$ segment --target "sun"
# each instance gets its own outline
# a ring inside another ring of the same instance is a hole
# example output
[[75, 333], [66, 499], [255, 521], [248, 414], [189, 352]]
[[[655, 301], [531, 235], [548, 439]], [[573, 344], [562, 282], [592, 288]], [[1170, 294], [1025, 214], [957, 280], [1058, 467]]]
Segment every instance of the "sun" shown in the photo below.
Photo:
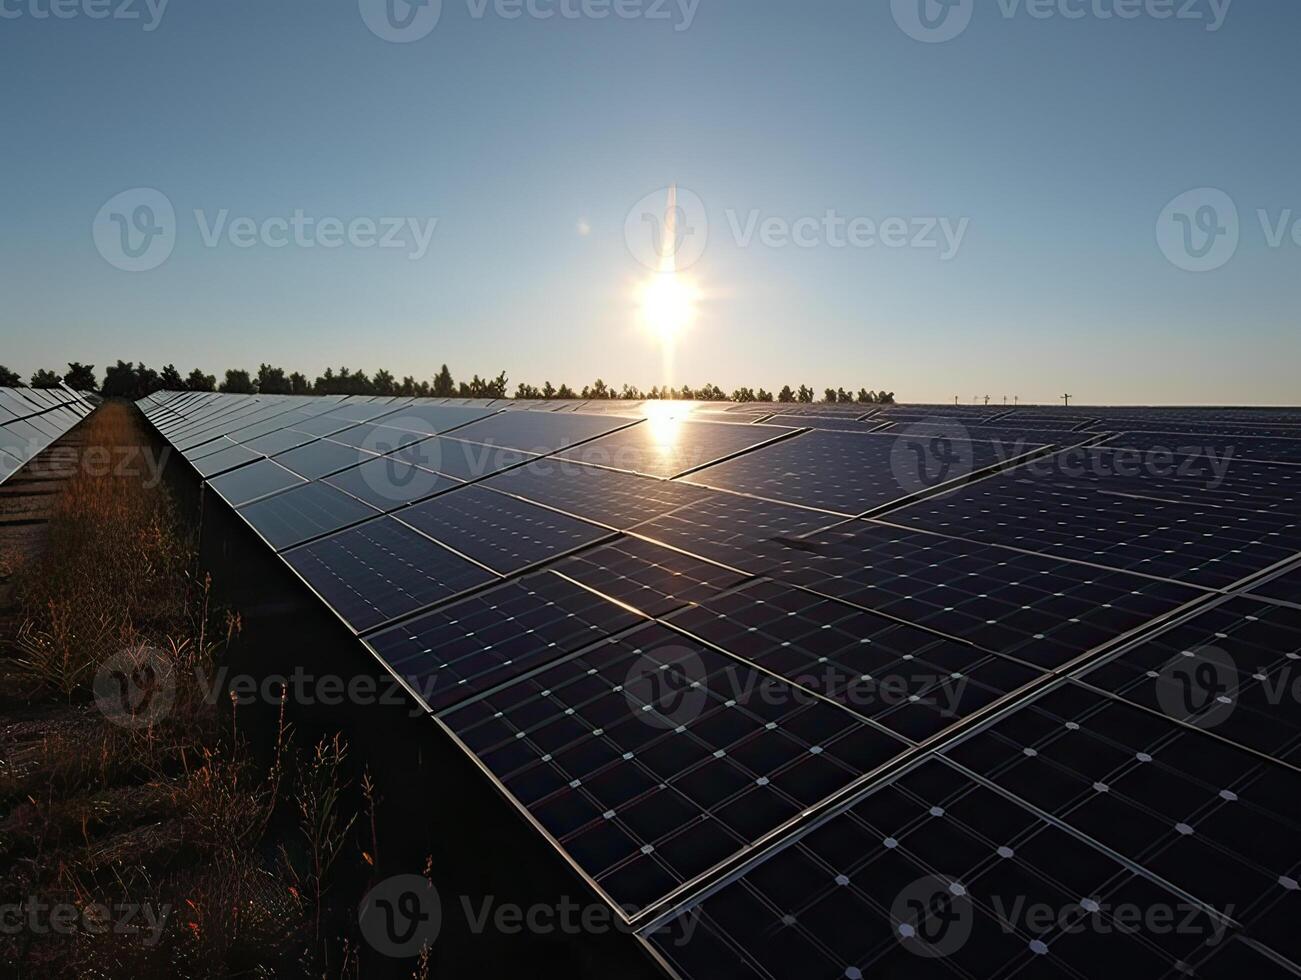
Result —
[[655, 273], [642, 287], [640, 305], [643, 322], [663, 343], [669, 344], [676, 340], [691, 324], [695, 318], [697, 293], [692, 283], [674, 270]]

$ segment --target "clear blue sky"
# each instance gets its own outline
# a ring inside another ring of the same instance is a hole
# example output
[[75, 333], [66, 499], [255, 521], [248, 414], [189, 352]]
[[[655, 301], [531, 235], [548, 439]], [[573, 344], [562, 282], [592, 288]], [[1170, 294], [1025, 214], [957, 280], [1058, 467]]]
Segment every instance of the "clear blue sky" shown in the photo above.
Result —
[[[1037, 18], [1014, 0], [977, 0], [968, 28], [948, 43], [920, 43], [901, 29], [888, 0], [699, 0], [688, 25], [682, 2], [622, 0], [632, 17], [517, 17], [495, 0], [443, 0], [437, 26], [418, 42], [387, 43], [366, 26], [358, 0], [172, 0], [151, 32], [146, 0], [133, 0], [143, 20], [91, 19], [96, 0], [65, 0], [75, 17], [41, 17], [51, 0], [3, 0], [0, 39], [4, 145], [0, 158], [0, 361], [23, 372], [76, 359], [103, 366], [117, 357], [212, 371], [266, 361], [315, 374], [329, 364], [429, 377], [446, 360], [458, 376], [507, 370], [513, 381], [659, 383], [658, 346], [635, 316], [634, 289], [648, 274], [625, 245], [625, 218], [638, 199], [673, 182], [699, 196], [709, 219], [709, 247], [689, 271], [704, 294], [697, 319], [678, 347], [676, 383], [885, 387], [912, 401], [1011, 395], [1049, 401], [1068, 389], [1082, 402], [1296, 403], [1301, 400], [1301, 247], [1288, 235], [1271, 248], [1256, 212], [1301, 217], [1301, 146], [1296, 115], [1301, 4], [1233, 2], [1215, 32], [1212, 0], [1191, 0], [1203, 20], [1102, 17], [1118, 0], [1064, 0], [1085, 16]], [[438, 219], [427, 253], [413, 261], [406, 249], [205, 246], [196, 209], [208, 220], [284, 216]], [[730, 227], [756, 216], [790, 222], [831, 212], [843, 218], [967, 219], [965, 238], [948, 262], [934, 249], [746, 244]], [[1240, 247], [1214, 272], [1185, 272], [1157, 247], [1158, 216], [1175, 196], [1201, 186], [1226, 191], [1241, 213]], [[141, 186], [162, 191], [178, 216], [171, 257], [150, 272], [126, 273], [102, 257], [91, 230], [103, 205], [120, 192]]]

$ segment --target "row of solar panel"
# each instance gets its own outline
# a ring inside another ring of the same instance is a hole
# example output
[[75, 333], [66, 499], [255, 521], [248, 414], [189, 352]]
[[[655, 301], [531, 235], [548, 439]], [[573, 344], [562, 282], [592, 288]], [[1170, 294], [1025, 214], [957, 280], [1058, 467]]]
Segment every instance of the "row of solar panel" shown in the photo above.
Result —
[[[1205, 588], [1265, 569], [1296, 543], [1271, 540], [1291, 503], [1281, 490], [1272, 509], [1235, 513], [1260, 539], [1215, 541], [1216, 531], [1175, 528], [1165, 559], [1185, 586], [1154, 574], [1133, 541], [1153, 534], [1116, 531], [1116, 546], [1090, 558], [1060, 558], [1046, 538], [1014, 543], [977, 542], [865, 521], [843, 522], [828, 512], [575, 464], [580, 482], [557, 481], [534, 461], [493, 479], [522, 478], [507, 497], [489, 481], [434, 500], [412, 521], [380, 518], [288, 554], [321, 565], [304, 576], [353, 625], [404, 617], [470, 589], [476, 594], [368, 635], [369, 643], [607, 897], [639, 909], [665, 908], [707, 877], [807, 819], [806, 813], [942, 736], [965, 717], [1027, 689], [1150, 621], [1214, 598]], [[820, 449], [773, 464], [814, 471], [835, 484], [837, 456]], [[782, 436], [733, 462], [798, 445], [825, 447], [822, 432]], [[664, 717], [664, 689], [698, 702], [685, 718]], [[1271, 476], [1253, 468], [1244, 485], [1254, 494]], [[543, 519], [516, 498], [546, 495]], [[1094, 519], [1128, 525], [1133, 516], [1125, 510]], [[763, 479], [774, 467], [759, 465], [736, 479]], [[882, 457], [863, 467], [879, 480]], [[981, 490], [986, 480], [949, 496]], [[1163, 492], [1180, 492], [1177, 476]], [[624, 432], [653, 431], [652, 422]]]
[[0, 482], [6, 480], [89, 413], [91, 406], [82, 396], [64, 389], [0, 388]]

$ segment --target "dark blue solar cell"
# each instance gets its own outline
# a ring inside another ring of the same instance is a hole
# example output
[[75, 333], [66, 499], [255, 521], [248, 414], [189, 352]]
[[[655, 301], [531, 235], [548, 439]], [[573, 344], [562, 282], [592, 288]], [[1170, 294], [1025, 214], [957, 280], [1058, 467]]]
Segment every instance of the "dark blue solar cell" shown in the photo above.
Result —
[[407, 504], [430, 497], [462, 485], [460, 481], [431, 471], [406, 460], [404, 451], [396, 455], [377, 458], [325, 478], [325, 483], [347, 492], [383, 512], [391, 512]]
[[324, 484], [314, 483], [304, 485], [244, 506], [239, 512], [275, 550], [282, 550], [307, 540], [377, 516], [377, 511], [349, 495]]
[[509, 574], [611, 535], [607, 529], [477, 486], [469, 486], [402, 510], [397, 517], [454, 550], [503, 574]]
[[233, 506], [237, 507], [254, 500], [305, 482], [301, 477], [269, 460], [261, 459], [250, 464], [215, 477], [208, 485]]
[[322, 439], [280, 454], [274, 459], [277, 463], [309, 480], [316, 480], [374, 458], [372, 453], [326, 439]]
[[465, 482], [475, 482], [535, 458], [532, 454], [509, 448], [496, 447], [449, 438], [439, 437], [422, 441], [404, 452], [404, 457], [421, 466]]
[[620, 530], [624, 530], [709, 496], [709, 491], [677, 483], [549, 458], [492, 477], [487, 486]]
[[285, 559], [334, 612], [360, 633], [495, 580], [493, 573], [453, 553], [392, 518], [384, 517], [284, 553]]
[[584, 415], [565, 413], [523, 411], [497, 414], [457, 429], [454, 436], [459, 439], [515, 449], [534, 454], [550, 452], [603, 434], [631, 423], [635, 420], [616, 416]]
[[367, 644], [416, 690], [430, 710], [439, 711], [644, 621], [641, 617], [549, 572], [504, 585], [368, 637]]
[[563, 458], [600, 466], [665, 478], [674, 477], [763, 444], [794, 431], [780, 426], [734, 424], [671, 419], [648, 419], [628, 428], [558, 454]]

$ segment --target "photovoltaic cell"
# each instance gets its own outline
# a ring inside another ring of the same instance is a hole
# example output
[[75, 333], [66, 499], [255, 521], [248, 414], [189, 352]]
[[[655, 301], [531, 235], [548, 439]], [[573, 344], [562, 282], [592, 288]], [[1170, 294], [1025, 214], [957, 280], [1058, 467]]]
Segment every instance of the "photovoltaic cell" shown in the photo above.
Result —
[[672, 625], [805, 688], [821, 693], [915, 743], [930, 738], [964, 717], [1038, 678], [1040, 672], [954, 640], [773, 582], [763, 581], [723, 596], [707, 598], [667, 619]]
[[1107, 445], [1134, 449], [1146, 453], [1172, 453], [1184, 456], [1204, 455], [1209, 451], [1222, 458], [1227, 457], [1234, 460], [1259, 460], [1292, 463], [1301, 463], [1301, 430], [1297, 430], [1296, 438], [1275, 438], [1244, 435], [1217, 435], [1143, 431], [1123, 433], [1108, 440]]
[[1061, 486], [1047, 479], [1022, 479], [1003, 474], [890, 513], [890, 522], [1182, 581], [1211, 588], [1224, 588], [1301, 552], [1301, 524], [1275, 515], [1115, 495], [1100, 495], [1086, 488]]
[[438, 437], [420, 443], [411, 450], [420, 455], [413, 462], [464, 482], [479, 481], [503, 470], [514, 467], [534, 458], [533, 454], [509, 448], [496, 447], [449, 438]]
[[367, 644], [411, 685], [431, 709], [438, 712], [639, 623], [644, 619], [547, 571], [493, 589], [368, 637]]
[[1271, 580], [1258, 585], [1251, 590], [1252, 594], [1260, 596], [1301, 605], [1301, 568], [1295, 568]]
[[343, 492], [321, 483], [309, 483], [241, 507], [240, 513], [274, 549], [281, 550], [378, 515], [377, 511]]
[[669, 513], [634, 528], [635, 533], [673, 546], [696, 555], [754, 574], [761, 573], [772, 564], [775, 555], [780, 555], [796, 544], [798, 537], [839, 522], [838, 518], [824, 513], [742, 496], [717, 494]]
[[974, 643], [980, 647], [1046, 668], [1056, 668], [1204, 595], [1187, 586], [1023, 552], [870, 522], [852, 522], [809, 537], [768, 568], [778, 579]]
[[[872, 793], [728, 883], [682, 916], [649, 933], [648, 939], [684, 978], [887, 977], [1173, 977], [1235, 945], [1235, 930], [1222, 918], [1197, 908], [1177, 893], [1136, 873], [1113, 857], [1067, 833], [1029, 809], [933, 760]], [[1169, 909], [1169, 919], [1128, 916], [1128, 910]]]
[[769, 677], [762, 697], [737, 698], [738, 690], [757, 691], [765, 678], [749, 668], [658, 625], [651, 625], [564, 661], [445, 715], [445, 722], [573, 859], [617, 903], [642, 909], [701, 874], [894, 755], [903, 744], [828, 702], [798, 696], [786, 685]]
[[309, 480], [316, 480], [374, 458], [374, 454], [326, 439], [322, 439], [282, 453], [274, 458], [277, 463]]
[[611, 533], [605, 529], [481, 487], [469, 486], [402, 510], [398, 518], [454, 550], [503, 574], [508, 574], [598, 540]]
[[362, 632], [494, 580], [493, 574], [442, 547], [390, 517], [384, 517], [284, 553], [285, 559], [304, 579], [312, 589], [356, 631]]
[[943, 439], [943, 460], [929, 438], [820, 431], [811, 432], [767, 446], [689, 476], [692, 483], [813, 507], [852, 516], [1000, 462], [1037, 447], [1024, 445], [1003, 447], [992, 444]]
[[208, 485], [235, 508], [254, 500], [305, 482], [301, 477], [269, 460], [261, 459], [250, 464], [211, 479]]
[[708, 491], [678, 483], [551, 459], [544, 459], [493, 477], [487, 486], [620, 530], [624, 530], [686, 505], [706, 498], [710, 495]]
[[774, 426], [649, 419], [634, 426], [558, 454], [562, 458], [657, 477], [670, 478], [762, 444], [794, 430]]
[[456, 430], [456, 438], [514, 449], [534, 454], [550, 452], [611, 431], [634, 420], [615, 416], [582, 415], [524, 411], [498, 414], [484, 420], [472, 423]]
[[1082, 681], [1275, 758], [1301, 765], [1301, 703], [1293, 695], [1301, 653], [1301, 609], [1236, 597], [1164, 631], [1081, 675]]
[[642, 539], [625, 537], [606, 545], [587, 550], [557, 563], [554, 570], [616, 601], [632, 607], [651, 617], [658, 617], [736, 586], [746, 580], [746, 576], [730, 569]]
[[406, 461], [400, 455], [377, 458], [325, 478], [324, 482], [356, 497], [382, 512], [391, 512], [410, 503], [430, 497], [462, 485], [458, 480], [429, 470]]
[[1301, 792], [1301, 774], [1165, 717], [1069, 683], [1021, 707], [947, 751], [948, 756], [1047, 813], [1077, 833], [1108, 848], [1241, 925], [1246, 935], [1296, 962], [1301, 952], [1301, 935], [1295, 928], [1301, 900], [1296, 884], [1301, 862], [1301, 841], [1293, 803]]

